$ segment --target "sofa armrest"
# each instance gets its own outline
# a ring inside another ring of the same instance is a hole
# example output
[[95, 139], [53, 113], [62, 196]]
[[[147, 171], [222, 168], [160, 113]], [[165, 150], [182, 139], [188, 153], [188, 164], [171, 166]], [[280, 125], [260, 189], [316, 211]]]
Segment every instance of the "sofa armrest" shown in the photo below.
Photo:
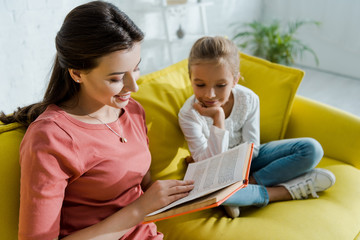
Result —
[[325, 104], [297, 95], [295, 99], [286, 133], [284, 138], [308, 137], [312, 137], [319, 141], [323, 147], [325, 156], [348, 163], [360, 169], [360, 118], [356, 116]]

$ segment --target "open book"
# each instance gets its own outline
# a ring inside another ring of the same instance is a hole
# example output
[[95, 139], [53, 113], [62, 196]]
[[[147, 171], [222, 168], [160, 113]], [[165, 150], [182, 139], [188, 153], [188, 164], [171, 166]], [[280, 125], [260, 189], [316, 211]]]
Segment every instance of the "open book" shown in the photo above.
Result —
[[157, 221], [205, 209], [218, 206], [221, 204], [233, 194], [240, 189], [247, 186], [250, 166], [252, 157], [253, 147], [253, 143], [244, 143], [236, 147], [225, 152], [202, 161], [189, 164], [185, 175], [184, 180], [194, 180], [194, 188], [189, 194], [189, 195], [170, 204], [146, 216], [143, 223]]

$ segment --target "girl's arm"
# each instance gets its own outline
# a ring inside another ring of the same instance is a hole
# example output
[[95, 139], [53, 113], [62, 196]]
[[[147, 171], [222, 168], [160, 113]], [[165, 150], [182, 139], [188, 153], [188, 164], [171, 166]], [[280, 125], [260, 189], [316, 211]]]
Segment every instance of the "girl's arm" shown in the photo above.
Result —
[[207, 108], [202, 106], [200, 103], [196, 102], [193, 106], [195, 110], [199, 112], [200, 115], [212, 118], [213, 120], [213, 126], [217, 127], [221, 129], [225, 130], [225, 115], [224, 111], [222, 107], [213, 107]]
[[253, 157], [256, 157], [258, 154], [260, 146], [260, 114], [259, 103], [259, 99], [257, 95], [253, 95], [253, 96], [249, 105], [249, 112], [246, 120], [242, 129], [242, 138], [244, 142], [247, 142], [254, 143]]
[[226, 130], [214, 125], [209, 128], [208, 127], [204, 117], [200, 115], [200, 113], [191, 106], [187, 105], [186, 104], [193, 104], [189, 100], [179, 112], [179, 124], [181, 128], [187, 142], [190, 151], [194, 160], [196, 161], [200, 161], [225, 151], [228, 149], [229, 139], [229, 132]]

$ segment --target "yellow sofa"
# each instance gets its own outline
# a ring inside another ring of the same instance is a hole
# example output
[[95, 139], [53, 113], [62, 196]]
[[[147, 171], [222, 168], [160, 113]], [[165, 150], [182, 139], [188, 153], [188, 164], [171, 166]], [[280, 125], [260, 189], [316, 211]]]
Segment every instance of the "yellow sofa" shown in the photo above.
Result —
[[[323, 145], [325, 156], [318, 166], [331, 170], [336, 176], [336, 182], [333, 187], [319, 194], [320, 199], [313, 199], [272, 203], [264, 208], [249, 207], [242, 209], [240, 218], [232, 219], [227, 217], [222, 207], [210, 209], [156, 222], [159, 230], [164, 233], [166, 239], [172, 240], [245, 239], [296, 239], [347, 240], [360, 239], [360, 118], [324, 104], [296, 95], [296, 90], [300, 83], [304, 73], [300, 70], [271, 63], [267, 61], [241, 53], [241, 73], [244, 78], [240, 83], [252, 89], [259, 95], [261, 108], [261, 143], [282, 138], [313, 137]], [[138, 81], [140, 90], [132, 96], [145, 107], [152, 160], [151, 172], [154, 179], [182, 179], [186, 168], [184, 158], [189, 155], [188, 148], [177, 122], [177, 114], [183, 103], [192, 93], [187, 70], [187, 59], [159, 71], [142, 76]], [[19, 197], [19, 179], [18, 148], [25, 130], [17, 124], [0, 126], [0, 171], [1, 185], [0, 215], [1, 219], [0, 230], [0, 239], [16, 239], [17, 232]]]

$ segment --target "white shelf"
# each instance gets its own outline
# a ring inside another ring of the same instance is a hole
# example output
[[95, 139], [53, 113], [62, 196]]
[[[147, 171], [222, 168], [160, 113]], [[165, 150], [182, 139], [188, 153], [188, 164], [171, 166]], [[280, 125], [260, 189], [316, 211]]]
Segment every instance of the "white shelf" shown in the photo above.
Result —
[[169, 10], [179, 8], [187, 8], [204, 7], [208, 6], [213, 5], [213, 2], [208, 2], [194, 3], [189, 2], [182, 4], [176, 4], [166, 5], [160, 4], [161, 5], [148, 4], [141, 4], [141, 6], [138, 6], [134, 5], [130, 7], [130, 10], [133, 12], [142, 12], [140, 13], [148, 12], [146, 13], [154, 12], [158, 12], [162, 10]]
[[196, 7], [202, 7], [209, 6], [213, 4], [213, 2], [208, 2], [192, 3], [188, 3], [188, 2], [184, 4], [177, 4], [165, 5], [161, 6], [166, 9], [170, 9], [174, 8], [183, 7], [189, 8]]
[[[156, 49], [157, 55], [156, 53], [152, 54], [158, 59], [166, 60], [166, 62], [171, 64], [176, 62], [182, 54], [179, 50], [185, 46], [186, 49], [194, 42], [201, 37], [208, 34], [208, 30], [206, 12], [206, 8], [214, 3], [210, 1], [202, 2], [188, 2], [181, 4], [167, 4], [167, 0], [162, 0], [157, 5], [151, 4], [141, 4], [132, 6], [133, 10], [140, 15], [153, 14], [161, 19], [163, 32], [157, 35], [153, 34], [150, 38], [145, 38], [143, 45], [145, 49]], [[178, 21], [182, 17], [189, 13], [190, 8], [192, 9], [190, 13], [200, 20], [199, 25], [197, 23], [196, 28], [193, 28], [191, 33], [186, 31], [187, 26], [181, 25], [185, 33], [184, 37], [180, 38], [176, 33], [176, 29], [174, 29], [174, 23]], [[148, 64], [150, 67], [151, 63]]]
[[[166, 0], [162, 0], [162, 6], [161, 10], [167, 41], [167, 46], [170, 58], [172, 63], [176, 62], [175, 61], [175, 57], [173, 55], [172, 43], [179, 43], [183, 42], [187, 40], [191, 40], [194, 41], [195, 39], [200, 37], [204, 35], [207, 35], [208, 31], [207, 21], [205, 7], [209, 6], [213, 4], [213, 2], [206, 2], [194, 3], [188, 2], [184, 4], [180, 4], [168, 5], [166, 2]], [[186, 34], [184, 38], [178, 39], [180, 38], [173, 38], [170, 33], [170, 29], [168, 25], [168, 13], [172, 11], [172, 9], [176, 9], [178, 8], [198, 8], [201, 23], [202, 33], [195, 35], [191, 36]]]

